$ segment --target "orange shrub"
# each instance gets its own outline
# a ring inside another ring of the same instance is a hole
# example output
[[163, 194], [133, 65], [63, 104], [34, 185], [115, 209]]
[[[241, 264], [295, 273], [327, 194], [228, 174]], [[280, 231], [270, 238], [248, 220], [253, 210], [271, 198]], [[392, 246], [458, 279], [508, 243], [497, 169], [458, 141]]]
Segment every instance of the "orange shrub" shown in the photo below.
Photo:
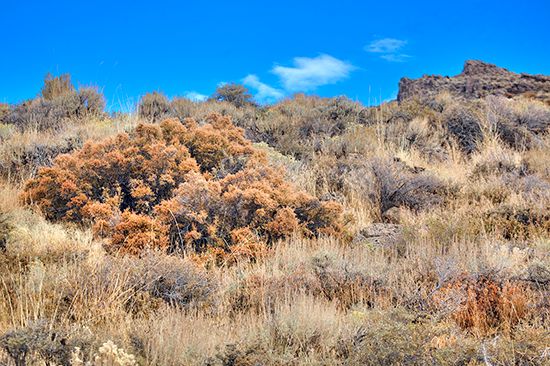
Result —
[[434, 298], [436, 305], [439, 309], [450, 313], [452, 318], [461, 328], [470, 329], [482, 335], [497, 331], [510, 332], [513, 326], [528, 315], [530, 302], [534, 300], [533, 295], [526, 286], [508, 281], [501, 282], [487, 276], [482, 276], [475, 279], [456, 280], [444, 286], [435, 294]]
[[38, 206], [49, 220], [91, 224], [97, 236], [109, 239], [110, 249], [126, 253], [136, 254], [146, 247], [202, 252], [217, 248], [236, 257], [254, 257], [265, 252], [265, 244], [296, 232], [307, 235], [328, 234], [340, 235], [342, 228], [341, 219], [342, 207], [334, 202], [322, 202], [307, 194], [297, 191], [283, 179], [283, 173], [267, 164], [266, 155], [246, 140], [241, 129], [234, 126], [229, 118], [213, 113], [201, 127], [193, 119], [187, 119], [182, 123], [175, 119], [166, 120], [158, 125], [142, 124], [129, 134], [124, 133], [100, 142], [89, 142], [81, 149], [71, 154], [58, 156], [52, 167], [40, 169], [36, 178], [27, 182], [22, 198], [26, 203]]

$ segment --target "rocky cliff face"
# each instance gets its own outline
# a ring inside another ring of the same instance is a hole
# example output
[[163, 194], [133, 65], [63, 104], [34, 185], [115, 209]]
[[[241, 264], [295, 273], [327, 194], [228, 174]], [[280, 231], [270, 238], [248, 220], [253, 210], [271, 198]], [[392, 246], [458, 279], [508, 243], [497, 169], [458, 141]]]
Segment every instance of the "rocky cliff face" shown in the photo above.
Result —
[[423, 99], [432, 97], [442, 92], [448, 92], [454, 95], [466, 98], [478, 98], [490, 95], [502, 95], [510, 97], [527, 93], [541, 96], [545, 100], [550, 92], [550, 76], [540, 75], [518, 74], [492, 64], [474, 60], [467, 60], [462, 72], [454, 77], [442, 76], [427, 76], [417, 79], [402, 78], [399, 83], [398, 102], [410, 98], [415, 97]]

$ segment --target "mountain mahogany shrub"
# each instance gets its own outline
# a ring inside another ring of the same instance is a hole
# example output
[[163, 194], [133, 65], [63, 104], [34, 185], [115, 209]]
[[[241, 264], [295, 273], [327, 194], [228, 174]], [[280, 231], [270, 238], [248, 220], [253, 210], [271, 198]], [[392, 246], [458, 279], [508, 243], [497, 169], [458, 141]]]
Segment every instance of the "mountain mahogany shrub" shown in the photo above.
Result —
[[[65, 220], [81, 223], [90, 218], [112, 216], [128, 209], [134, 213], [148, 214], [157, 203], [172, 196], [172, 191], [184, 180], [187, 172], [198, 171], [198, 166], [186, 147], [180, 143], [172, 140], [172, 135], [164, 135], [161, 127], [152, 125], [141, 125], [130, 135], [124, 133], [97, 143], [87, 142], [82, 149], [72, 154], [62, 155], [55, 159], [53, 167], [40, 169], [37, 178], [29, 181], [24, 192], [25, 199], [38, 205], [50, 220]], [[178, 122], [168, 121], [165, 125]]]
[[181, 185], [173, 199], [161, 203], [156, 209], [159, 218], [170, 225], [169, 234], [170, 242], [182, 249], [191, 248], [196, 251], [202, 251], [211, 246], [226, 248], [227, 243], [237, 244], [246, 242], [255, 243], [255, 235], [272, 242], [296, 232], [309, 236], [321, 233], [339, 235], [342, 229], [338, 221], [342, 213], [341, 206], [333, 202], [322, 202], [311, 196], [297, 191], [283, 179], [283, 173], [265, 165], [251, 166], [220, 180], [209, 180], [199, 174], [190, 174], [187, 182]]
[[224, 117], [214, 114], [206, 119], [206, 124], [199, 128], [193, 119], [185, 119], [183, 123], [189, 129], [193, 131], [185, 141], [192, 155], [200, 166], [202, 172], [215, 173], [220, 173], [220, 170], [225, 170], [233, 168], [235, 164], [239, 164], [239, 158], [254, 156], [258, 159], [265, 163], [264, 153], [254, 148], [251, 143], [244, 137], [242, 129], [234, 126], [229, 117]]
[[254, 106], [255, 104], [252, 97], [247, 88], [242, 85], [234, 83], [228, 83], [217, 88], [215, 93], [212, 95], [211, 99], [219, 101], [224, 101], [233, 104], [235, 107], [240, 108], [248, 106]]
[[52, 167], [39, 169], [37, 177], [27, 182], [22, 198], [27, 203], [37, 205], [49, 220], [91, 224], [96, 235], [109, 239], [109, 248], [114, 251], [136, 254], [146, 247], [180, 249], [202, 252], [212, 247], [236, 254], [262, 251], [257, 244], [271, 242], [295, 232], [307, 235], [328, 234], [339, 235], [342, 231], [340, 220], [342, 207], [334, 202], [324, 202], [296, 190], [283, 179], [283, 173], [267, 165], [265, 154], [244, 138], [243, 131], [232, 124], [229, 118], [214, 114], [207, 119], [208, 123], [200, 126], [192, 119], [187, 119], [182, 123], [175, 119], [164, 120], [160, 125], [141, 124], [130, 134], [123, 133], [103, 141], [86, 143], [82, 149], [56, 158]]

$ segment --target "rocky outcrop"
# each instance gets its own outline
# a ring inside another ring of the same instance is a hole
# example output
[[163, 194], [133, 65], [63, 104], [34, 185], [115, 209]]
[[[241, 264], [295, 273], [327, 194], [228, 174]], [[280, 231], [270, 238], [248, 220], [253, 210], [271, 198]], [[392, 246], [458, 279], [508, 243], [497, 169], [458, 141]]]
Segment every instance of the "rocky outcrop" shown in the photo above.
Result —
[[402, 249], [405, 243], [403, 232], [403, 228], [401, 225], [386, 223], [374, 223], [359, 231], [359, 232], [354, 239], [354, 242], [359, 243], [367, 243], [379, 248], [393, 248]]
[[474, 60], [467, 60], [462, 72], [454, 77], [433, 75], [427, 75], [417, 79], [402, 78], [399, 83], [398, 102], [411, 98], [429, 99], [442, 92], [448, 92], [453, 95], [463, 97], [468, 99], [484, 97], [488, 95], [501, 95], [511, 97], [522, 94], [545, 95], [550, 94], [550, 76], [540, 75], [518, 74], [492, 64]]

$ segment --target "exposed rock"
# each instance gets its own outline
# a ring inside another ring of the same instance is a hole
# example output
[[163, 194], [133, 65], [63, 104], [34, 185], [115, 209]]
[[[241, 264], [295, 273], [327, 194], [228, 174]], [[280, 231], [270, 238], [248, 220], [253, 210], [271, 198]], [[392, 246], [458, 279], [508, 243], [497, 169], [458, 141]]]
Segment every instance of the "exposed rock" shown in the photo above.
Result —
[[546, 267], [542, 265], [538, 264], [532, 264], [528, 269], [528, 273], [527, 280], [536, 283], [540, 285], [545, 285], [550, 284], [550, 270]]
[[398, 102], [411, 98], [430, 99], [442, 92], [448, 92], [453, 95], [470, 99], [484, 97], [488, 95], [500, 95], [510, 97], [528, 93], [534, 96], [540, 95], [543, 100], [550, 94], [550, 76], [540, 75], [518, 74], [492, 64], [474, 60], [467, 60], [465, 64], [462, 73], [453, 77], [433, 75], [426, 75], [418, 79], [401, 78], [399, 85]]
[[376, 247], [389, 248], [397, 248], [399, 251], [404, 245], [404, 240], [403, 229], [401, 225], [385, 223], [374, 223], [369, 226], [359, 231], [355, 239], [356, 242], [366, 242]]
[[402, 213], [401, 214], [401, 209], [397, 207], [393, 207], [383, 213], [383, 219], [386, 223], [397, 224], [401, 221], [401, 217]]

